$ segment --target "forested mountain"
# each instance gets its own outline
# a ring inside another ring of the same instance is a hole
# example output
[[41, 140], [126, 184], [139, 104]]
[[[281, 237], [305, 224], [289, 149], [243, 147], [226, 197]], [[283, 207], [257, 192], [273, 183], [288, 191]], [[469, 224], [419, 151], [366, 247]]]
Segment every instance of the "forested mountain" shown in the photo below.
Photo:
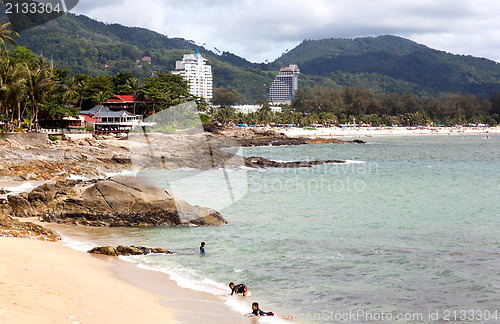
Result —
[[[182, 59], [182, 54], [193, 53], [197, 48], [208, 61], [213, 70], [215, 87], [224, 87], [237, 90], [243, 94], [247, 102], [254, 102], [255, 98], [267, 97], [267, 91], [264, 84], [268, 87], [277, 73], [273, 71], [268, 73], [262, 72], [261, 65], [251, 63], [231, 53], [223, 52], [219, 55], [207, 50], [191, 41], [178, 38], [171, 38], [143, 28], [127, 27], [116, 24], [106, 24], [81, 15], [67, 14], [45, 24], [20, 32], [21, 38], [16, 40], [19, 45], [27, 48], [37, 55], [42, 55], [46, 60], [53, 61], [55, 66], [69, 70], [73, 73], [81, 73], [93, 75], [115, 75], [122, 71], [132, 72], [139, 78], [150, 76], [155, 72], [170, 72], [175, 66], [175, 61]], [[1, 10], [4, 4], [0, 3], [0, 17], [4, 23], [8, 21], [5, 10]], [[144, 56], [152, 57], [152, 65], [142, 61]]]
[[[302, 73], [299, 83], [300, 88], [320, 86], [341, 89], [345, 86], [362, 88], [377, 94], [392, 93], [410, 93], [420, 97], [435, 96], [445, 96], [458, 93], [471, 94], [486, 97], [492, 92], [500, 90], [500, 64], [486, 59], [455, 55], [431, 49], [403, 38], [392, 36], [368, 37], [351, 40], [345, 39], [306, 40], [271, 64], [254, 64], [242, 58], [227, 52], [210, 51], [191, 41], [178, 38], [171, 38], [143, 28], [127, 27], [116, 24], [105, 24], [81, 15], [67, 14], [48, 23], [22, 32], [18, 44], [53, 61], [55, 66], [69, 70], [73, 73], [84, 73], [94, 75], [115, 75], [121, 71], [130, 71], [141, 79], [155, 72], [169, 72], [174, 68], [176, 60], [180, 60], [183, 54], [190, 53], [197, 49], [208, 59], [214, 74], [214, 87], [223, 87], [243, 93], [246, 103], [253, 103], [267, 97], [268, 88], [282, 65], [298, 63]], [[141, 61], [144, 56], [152, 57], [152, 64]], [[8, 20], [1, 10], [0, 17], [4, 23]]]
[[490, 60], [469, 56], [455, 55], [435, 50], [400, 37], [390, 36], [381, 36], [352, 39], [338, 39], [310, 40], [304, 41], [298, 46], [277, 60], [282, 64], [298, 63], [302, 72], [307, 75], [321, 76], [338, 84], [358, 87], [379, 93], [396, 92], [408, 92], [419, 96], [434, 95], [444, 96], [457, 93], [470, 94], [487, 97], [491, 91], [497, 91], [500, 87], [500, 64]]

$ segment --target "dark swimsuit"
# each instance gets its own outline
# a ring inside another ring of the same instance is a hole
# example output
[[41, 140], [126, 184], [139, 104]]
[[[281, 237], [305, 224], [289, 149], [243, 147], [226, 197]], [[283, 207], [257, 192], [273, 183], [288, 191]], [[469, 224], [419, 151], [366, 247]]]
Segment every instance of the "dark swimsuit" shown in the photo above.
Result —
[[240, 294], [244, 294], [242, 293], [247, 292], [247, 286], [243, 284], [238, 284], [240, 285], [234, 286], [234, 288], [232, 290], [232, 295], [233, 293]]
[[274, 313], [270, 312], [265, 312], [261, 310], [258, 308], [257, 310], [253, 310], [252, 313], [253, 315], [260, 316], [274, 316]]

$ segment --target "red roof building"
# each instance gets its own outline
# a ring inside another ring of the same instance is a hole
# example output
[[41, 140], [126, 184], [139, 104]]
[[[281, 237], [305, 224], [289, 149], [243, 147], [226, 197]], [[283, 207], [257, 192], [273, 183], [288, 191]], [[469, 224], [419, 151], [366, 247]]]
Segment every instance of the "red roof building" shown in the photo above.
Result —
[[93, 118], [88, 115], [81, 115], [79, 116], [83, 117], [85, 122], [95, 122], [93, 123], [97, 122], [97, 120]]
[[148, 103], [152, 103], [152, 101], [146, 98], [145, 99], [141, 98], [136, 98], [132, 95], [115, 95], [115, 98], [108, 99], [107, 101], [103, 103], [103, 106], [110, 108], [112, 110], [126, 110], [130, 112], [133, 111], [134, 105], [134, 103], [139, 104]]

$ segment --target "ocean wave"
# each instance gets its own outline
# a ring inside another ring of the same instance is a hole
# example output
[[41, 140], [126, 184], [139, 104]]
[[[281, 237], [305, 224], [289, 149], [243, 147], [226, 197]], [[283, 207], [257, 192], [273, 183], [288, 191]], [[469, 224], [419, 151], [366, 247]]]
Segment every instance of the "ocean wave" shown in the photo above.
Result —
[[[226, 284], [220, 283], [208, 278], [200, 276], [195, 270], [179, 266], [170, 267], [163, 265], [153, 264], [148, 258], [148, 256], [135, 256], [131, 257], [120, 257], [122, 260], [136, 263], [139, 268], [164, 273], [180, 287], [200, 292], [208, 293], [223, 299], [225, 304], [234, 310], [242, 314], [246, 314], [250, 313], [250, 301], [243, 302], [240, 299], [230, 295], [229, 289]], [[251, 296], [251, 292], [249, 291], [247, 296]]]
[[35, 188], [45, 183], [47, 183], [43, 181], [39, 181], [35, 182], [24, 182], [20, 185], [15, 187], [8, 187], [9, 195], [14, 194], [19, 194], [25, 192], [30, 192]]
[[62, 236], [62, 243], [66, 246], [74, 250], [82, 252], [86, 252], [90, 250], [95, 246], [93, 245], [89, 242], [85, 242], [72, 239], [63, 235]]
[[[169, 276], [170, 280], [174, 281], [179, 287], [210, 294], [222, 298], [225, 304], [241, 314], [246, 314], [250, 313], [250, 301], [244, 302], [230, 295], [229, 289], [226, 285], [205, 277], [200, 276], [195, 270], [179, 266], [169, 267], [163, 264], [154, 264], [151, 257], [147, 255], [145, 256], [118, 256], [120, 260], [136, 264], [139, 268], [163, 273]], [[91, 243], [77, 240], [64, 236], [62, 236], [62, 243], [71, 249], [85, 253], [94, 247]], [[250, 291], [248, 296], [251, 296]]]

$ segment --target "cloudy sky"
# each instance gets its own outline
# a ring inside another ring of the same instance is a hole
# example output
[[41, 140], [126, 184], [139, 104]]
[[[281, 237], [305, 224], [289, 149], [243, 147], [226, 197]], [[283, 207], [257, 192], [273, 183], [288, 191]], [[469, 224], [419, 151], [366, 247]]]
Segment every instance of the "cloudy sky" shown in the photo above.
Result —
[[81, 0], [71, 12], [83, 14], [101, 21], [148, 28], [171, 37], [181, 37], [204, 45], [208, 49], [232, 52], [253, 62], [273, 61], [288, 49], [292, 49], [305, 39], [340, 38], [352, 38], [364, 36], [393, 35], [401, 36], [433, 48], [453, 53], [483, 57], [500, 62], [500, 1], [494, 0], [292, 0], [190, 0], [186, 1], [170, 0]]

